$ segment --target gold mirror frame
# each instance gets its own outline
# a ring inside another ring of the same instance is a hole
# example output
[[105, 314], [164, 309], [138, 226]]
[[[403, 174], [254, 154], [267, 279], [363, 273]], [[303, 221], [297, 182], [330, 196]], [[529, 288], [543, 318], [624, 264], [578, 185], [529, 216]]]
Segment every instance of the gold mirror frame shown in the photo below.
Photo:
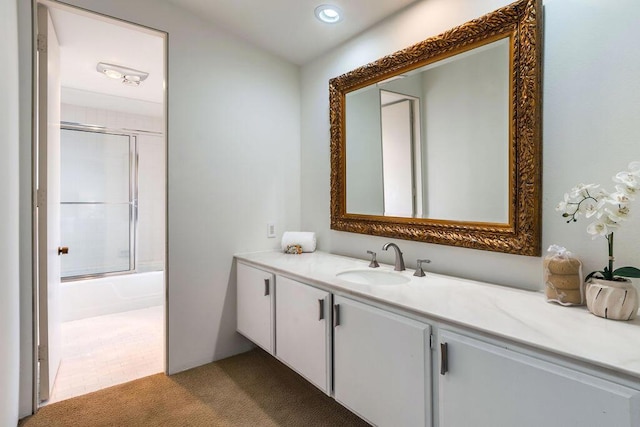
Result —
[[[521, 0], [481, 17], [330, 80], [331, 172], [331, 229], [336, 230], [523, 255], [539, 256], [541, 249], [541, 55], [541, 20], [538, 15], [541, 10], [541, 0]], [[346, 180], [345, 99], [347, 93], [470, 49], [489, 40], [494, 40], [509, 36], [511, 55], [511, 96], [509, 156], [510, 191], [509, 198], [509, 224], [453, 221], [432, 219], [389, 217], [346, 213]]]

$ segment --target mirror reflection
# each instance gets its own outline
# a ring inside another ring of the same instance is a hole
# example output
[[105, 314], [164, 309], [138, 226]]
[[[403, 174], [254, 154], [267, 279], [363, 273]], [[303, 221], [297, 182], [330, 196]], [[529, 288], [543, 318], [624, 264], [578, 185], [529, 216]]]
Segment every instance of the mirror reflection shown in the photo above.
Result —
[[509, 38], [505, 37], [451, 57], [347, 93], [345, 97], [346, 169], [346, 213], [353, 214], [504, 224], [509, 222], [510, 186], [509, 155], [510, 139], [511, 60]]
[[541, 240], [541, 37], [541, 0], [520, 0], [329, 80], [331, 151], [331, 229], [335, 230], [524, 255], [539, 255]]

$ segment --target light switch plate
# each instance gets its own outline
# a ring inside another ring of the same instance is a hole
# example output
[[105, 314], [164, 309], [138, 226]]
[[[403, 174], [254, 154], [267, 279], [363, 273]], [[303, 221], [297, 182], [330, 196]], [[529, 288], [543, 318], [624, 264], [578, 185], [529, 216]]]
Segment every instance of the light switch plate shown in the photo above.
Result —
[[276, 236], [276, 231], [275, 224], [273, 223], [268, 223], [267, 226], [267, 237], [270, 238], [275, 238]]

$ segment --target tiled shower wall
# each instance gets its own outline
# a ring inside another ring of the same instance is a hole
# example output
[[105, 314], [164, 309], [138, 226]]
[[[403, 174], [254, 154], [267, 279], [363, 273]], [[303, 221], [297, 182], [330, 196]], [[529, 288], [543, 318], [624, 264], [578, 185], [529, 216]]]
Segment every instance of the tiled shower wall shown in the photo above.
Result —
[[[139, 162], [138, 175], [138, 213], [137, 268], [138, 272], [164, 270], [165, 236], [165, 147], [163, 135], [137, 134]], [[163, 119], [159, 117], [146, 116], [68, 104], [61, 104], [61, 121], [103, 127], [114, 130], [122, 130], [135, 134], [135, 131], [157, 132], [164, 133]]]

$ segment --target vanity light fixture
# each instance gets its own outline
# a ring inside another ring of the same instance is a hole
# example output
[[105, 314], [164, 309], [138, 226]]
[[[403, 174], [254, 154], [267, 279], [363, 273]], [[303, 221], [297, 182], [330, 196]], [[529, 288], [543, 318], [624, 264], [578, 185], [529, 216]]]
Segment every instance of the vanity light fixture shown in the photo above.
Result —
[[110, 78], [120, 80], [123, 84], [131, 86], [137, 86], [149, 76], [149, 73], [137, 70], [122, 66], [100, 62], [96, 66], [97, 71], [105, 75]]
[[336, 6], [327, 4], [323, 4], [315, 8], [315, 16], [322, 22], [331, 24], [336, 23], [342, 21], [342, 13], [340, 9]]

